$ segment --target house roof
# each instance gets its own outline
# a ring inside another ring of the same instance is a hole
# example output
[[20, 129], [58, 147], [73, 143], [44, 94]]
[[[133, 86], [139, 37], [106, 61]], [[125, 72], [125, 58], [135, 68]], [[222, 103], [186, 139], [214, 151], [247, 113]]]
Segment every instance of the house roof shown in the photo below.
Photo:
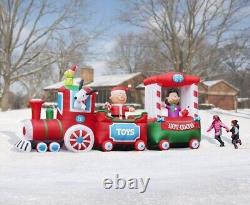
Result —
[[[98, 76], [94, 77], [94, 81], [88, 84], [86, 84], [86, 86], [94, 88], [95, 87], [111, 87], [123, 84], [125, 82], [139, 75], [141, 75], [141, 72], [137, 72], [137, 73], [124, 74], [112, 75], [108, 75]], [[64, 82], [62, 81], [48, 86], [44, 88], [45, 91], [52, 90], [56, 90], [63, 86], [64, 84]], [[75, 85], [79, 85], [81, 78], [74, 78], [74, 83]]]
[[[64, 86], [64, 82], [62, 81], [57, 83], [56, 83], [48, 86], [42, 89], [46, 91], [49, 90], [57, 90], [61, 87]], [[81, 78], [74, 78], [74, 84], [79, 85], [79, 84], [81, 80]]]
[[157, 83], [164, 87], [177, 87], [194, 84], [198, 84], [200, 82], [200, 78], [197, 76], [187, 75], [183, 73], [177, 72], [169, 72], [164, 74], [148, 77], [148, 78], [144, 80], [144, 85], [148, 85]]
[[222, 79], [219, 80], [205, 81], [202, 82], [203, 84], [209, 88], [221, 82], [225, 83], [227, 85], [232, 88], [236, 91], [238, 91], [240, 90], [228, 82]]
[[246, 98], [248, 97], [244, 98], [237, 98], [238, 102], [243, 102], [250, 101], [250, 98]]
[[203, 85], [204, 84], [209, 87], [210, 87], [220, 82], [222, 80], [213, 80], [209, 81], [203, 81]]
[[145, 85], [142, 83], [138, 85], [137, 84], [136, 89], [145, 89]]
[[91, 83], [86, 86], [93, 87], [105, 87], [116, 86], [121, 84], [139, 75], [141, 75], [141, 72], [137, 72], [137, 73], [124, 74], [114, 75], [110, 75], [98, 76], [94, 78], [94, 82]]

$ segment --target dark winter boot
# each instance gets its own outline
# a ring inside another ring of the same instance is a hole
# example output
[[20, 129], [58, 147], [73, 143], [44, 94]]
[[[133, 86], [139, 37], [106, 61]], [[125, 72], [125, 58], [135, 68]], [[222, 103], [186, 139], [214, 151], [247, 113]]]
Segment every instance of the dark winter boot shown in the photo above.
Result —
[[220, 147], [224, 147], [225, 146], [223, 141], [221, 140], [220, 136], [217, 136], [214, 138], [220, 142]]
[[238, 149], [237, 143], [233, 143], [235, 149]]
[[238, 142], [241, 146], [242, 144], [242, 143], [240, 139], [239, 138]]

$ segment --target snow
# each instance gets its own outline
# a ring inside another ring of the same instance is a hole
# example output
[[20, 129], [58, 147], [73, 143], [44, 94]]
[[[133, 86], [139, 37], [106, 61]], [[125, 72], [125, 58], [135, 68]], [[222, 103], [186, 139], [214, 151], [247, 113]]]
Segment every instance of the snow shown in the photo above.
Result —
[[250, 98], [237, 98], [238, 102], [242, 102], [249, 101], [250, 99]]
[[138, 89], [145, 89], [145, 87], [144, 83], [142, 83], [137, 86], [135, 87]]
[[220, 82], [222, 80], [214, 80], [210, 81], [203, 81], [203, 85], [204, 84], [209, 87], [210, 87]]
[[[92, 87], [100, 87], [115, 86], [119, 85], [141, 74], [142, 73], [138, 72], [136, 73], [125, 74], [115, 75], [109, 75], [95, 76], [94, 78], [94, 82], [88, 84], [85, 86]], [[46, 90], [51, 90], [58, 89], [64, 85], [63, 81], [48, 86], [43, 89]], [[74, 78], [74, 84], [78, 85], [80, 82], [81, 78]]]
[[250, 119], [250, 109], [240, 109], [236, 111], [234, 110], [229, 111], [223, 110], [219, 108], [213, 108], [211, 111], [216, 114], [221, 115], [221, 114], [233, 117], [240, 117], [248, 119]]
[[114, 86], [119, 85], [141, 74], [142, 73], [139, 72], [135, 73], [115, 75], [109, 75], [97, 76], [94, 78], [94, 82], [93, 82], [87, 85], [90, 87], [97, 87]]
[[[165, 152], [157, 151], [146, 151], [142, 152], [128, 151], [116, 151], [105, 153], [96, 150], [80, 154], [63, 151], [59, 153], [50, 153], [40, 154], [34, 151], [30, 153], [20, 153], [13, 150], [13, 145], [17, 140], [15, 133], [19, 121], [30, 117], [30, 110], [17, 110], [0, 113], [0, 204], [38, 205], [43, 204], [72, 204], [76, 205], [91, 204], [167, 204], [181, 205], [186, 204], [194, 205], [207, 204], [249, 204], [250, 196], [250, 134], [249, 121], [250, 110], [226, 111], [215, 109], [200, 112], [202, 123], [202, 137], [201, 146], [198, 150], [182, 149], [171, 149]], [[223, 132], [223, 139], [227, 147], [221, 148], [213, 138], [213, 133], [205, 133], [211, 122], [213, 114], [219, 114], [223, 122], [229, 126], [232, 119], [238, 119], [240, 126], [240, 134], [243, 144], [237, 151], [233, 148], [229, 133]], [[104, 178], [114, 179], [116, 174], [124, 178], [151, 178], [146, 192], [142, 194], [137, 190], [126, 189], [122, 190], [110, 189], [106, 190], [102, 187]]]

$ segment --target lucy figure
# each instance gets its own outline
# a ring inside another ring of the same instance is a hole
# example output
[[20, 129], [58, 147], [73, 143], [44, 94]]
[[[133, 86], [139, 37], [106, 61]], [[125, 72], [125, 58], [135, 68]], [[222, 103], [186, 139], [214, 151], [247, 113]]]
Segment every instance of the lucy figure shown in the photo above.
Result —
[[179, 117], [179, 113], [181, 110], [181, 108], [179, 104], [180, 100], [179, 94], [177, 90], [178, 89], [170, 89], [168, 92], [165, 103], [166, 103], [166, 107], [168, 111], [168, 117]]
[[225, 146], [224, 143], [221, 138], [222, 132], [222, 128], [226, 129], [227, 132], [229, 132], [229, 128], [223, 123], [222, 122], [220, 119], [221, 118], [217, 115], [214, 115], [213, 117], [213, 121], [211, 125], [207, 131], [208, 132], [212, 130], [213, 129], [214, 129], [215, 135], [215, 139], [219, 141], [220, 143], [220, 147], [221, 147]]

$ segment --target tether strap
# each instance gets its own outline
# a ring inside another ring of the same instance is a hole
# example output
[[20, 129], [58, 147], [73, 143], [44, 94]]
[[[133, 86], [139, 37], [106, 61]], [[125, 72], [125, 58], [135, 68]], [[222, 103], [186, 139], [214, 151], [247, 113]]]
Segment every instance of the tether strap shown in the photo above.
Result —
[[60, 130], [60, 137], [62, 140], [63, 136], [63, 128], [62, 124], [60, 120], [56, 119], [57, 122]]
[[44, 120], [43, 121], [45, 132], [45, 138], [48, 139], [48, 127], [47, 122], [48, 121]]

